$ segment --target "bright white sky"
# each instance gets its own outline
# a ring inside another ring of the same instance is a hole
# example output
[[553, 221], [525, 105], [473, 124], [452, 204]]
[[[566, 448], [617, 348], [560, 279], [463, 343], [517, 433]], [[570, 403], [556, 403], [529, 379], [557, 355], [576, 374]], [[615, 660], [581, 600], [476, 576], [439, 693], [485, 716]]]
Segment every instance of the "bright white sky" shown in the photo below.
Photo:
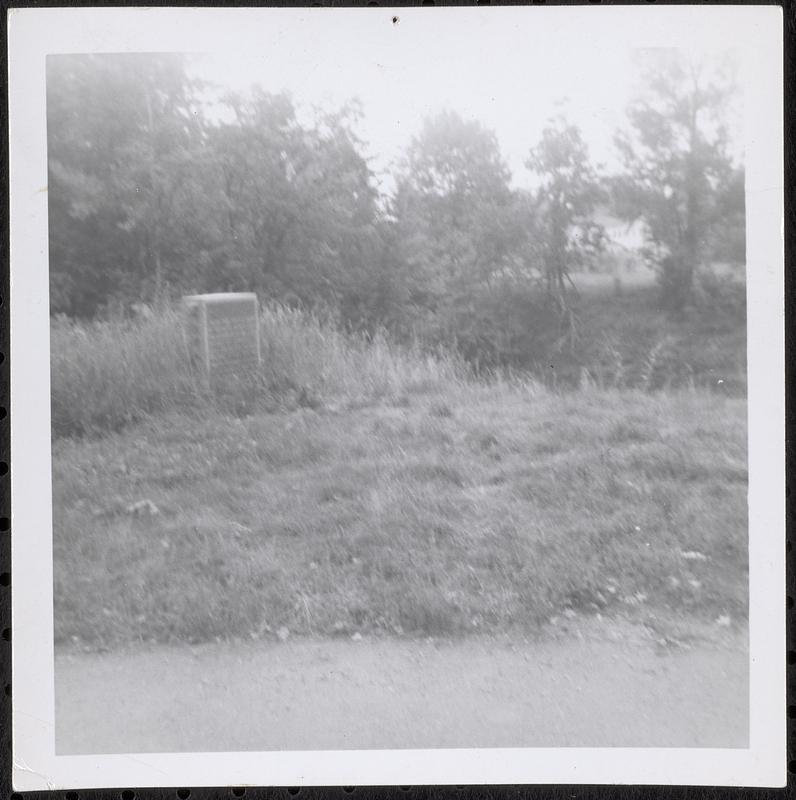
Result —
[[[275, 16], [271, 25], [259, 29], [257, 52], [228, 51], [198, 57], [195, 69], [203, 78], [240, 91], [257, 83], [268, 92], [289, 91], [298, 105], [338, 107], [352, 97], [360, 98], [365, 113], [360, 132], [377, 173], [385, 172], [419, 130], [424, 117], [446, 108], [477, 119], [495, 131], [517, 186], [531, 185], [533, 179], [523, 165], [530, 148], [537, 142], [547, 118], [561, 110], [581, 128], [594, 162], [614, 168], [613, 134], [624, 121], [625, 110], [634, 88], [631, 43], [607, 42], [599, 34], [590, 39], [588, 24], [575, 37], [569, 28], [528, 24], [529, 16], [516, 18], [479, 13], [450, 15], [442, 25], [418, 8], [387, 11], [373, 9], [373, 13], [357, 15], [312, 14]], [[383, 181], [382, 189], [390, 191], [390, 180]]]

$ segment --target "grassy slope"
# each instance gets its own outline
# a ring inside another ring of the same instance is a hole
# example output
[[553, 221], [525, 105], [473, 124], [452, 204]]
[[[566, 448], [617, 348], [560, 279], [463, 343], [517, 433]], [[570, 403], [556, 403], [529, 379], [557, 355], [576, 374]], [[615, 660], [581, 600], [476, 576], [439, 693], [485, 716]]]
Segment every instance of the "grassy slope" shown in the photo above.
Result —
[[[203, 640], [229, 636], [267, 636], [284, 625], [294, 633], [320, 635], [358, 631], [439, 634], [533, 626], [564, 609], [630, 609], [641, 614], [746, 615], [746, 402], [696, 391], [670, 395], [590, 390], [561, 395], [498, 384], [487, 386], [450, 381], [384, 397], [378, 401], [237, 418], [204, 412], [160, 414], [125, 431], [91, 441], [56, 439], [53, 446], [56, 639], [98, 648], [138, 640]], [[160, 512], [152, 516], [127, 513], [127, 505], [150, 499]], [[705, 561], [682, 557], [689, 550], [706, 555]]]

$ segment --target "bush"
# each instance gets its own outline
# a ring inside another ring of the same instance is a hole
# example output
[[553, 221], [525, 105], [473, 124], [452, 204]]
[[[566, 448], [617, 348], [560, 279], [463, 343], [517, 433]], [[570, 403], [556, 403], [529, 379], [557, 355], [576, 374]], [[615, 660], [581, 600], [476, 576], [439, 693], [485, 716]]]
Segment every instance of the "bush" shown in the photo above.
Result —
[[707, 309], [715, 316], [723, 316], [737, 323], [743, 323], [746, 319], [746, 286], [745, 281], [736, 279], [729, 275], [720, 275], [712, 269], [704, 269], [698, 273], [695, 293], [697, 302], [700, 308]]
[[493, 284], [474, 289], [466, 300], [438, 313], [423, 326], [423, 337], [455, 350], [478, 371], [493, 371], [502, 367], [528, 369], [544, 359], [563, 332], [561, 315], [555, 305], [535, 284], [508, 278], [496, 280]]

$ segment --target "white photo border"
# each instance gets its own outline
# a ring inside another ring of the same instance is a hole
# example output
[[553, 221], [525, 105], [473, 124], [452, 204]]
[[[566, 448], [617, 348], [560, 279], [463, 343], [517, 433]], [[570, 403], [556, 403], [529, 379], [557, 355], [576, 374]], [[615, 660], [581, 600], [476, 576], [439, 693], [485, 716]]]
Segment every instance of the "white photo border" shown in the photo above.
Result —
[[[783, 14], [779, 6], [576, 7], [367, 8], [363, 9], [76, 8], [14, 9], [8, 11], [11, 342], [13, 784], [16, 791], [112, 787], [367, 785], [575, 783], [782, 786], [786, 783], [785, 651], [784, 285]], [[571, 748], [143, 754], [56, 756], [54, 738], [54, 679], [46, 124], [45, 61], [47, 54], [97, 52], [204, 52], [255, 47], [263, 26], [298, 24], [309, 15], [325, 15], [331, 24], [359, 27], [365, 37], [373, 24], [387, 24], [399, 12], [402, 34], [410, 37], [413, 25], [461, 26], [462, 35], [478, 37], [479, 21], [500, 19], [506, 26], [529, 25], [561, 40], [562, 48], [603, 41], [605, 46], [734, 48], [742, 54], [745, 97], [748, 310], [750, 629], [750, 745], [748, 749], [685, 749]]]

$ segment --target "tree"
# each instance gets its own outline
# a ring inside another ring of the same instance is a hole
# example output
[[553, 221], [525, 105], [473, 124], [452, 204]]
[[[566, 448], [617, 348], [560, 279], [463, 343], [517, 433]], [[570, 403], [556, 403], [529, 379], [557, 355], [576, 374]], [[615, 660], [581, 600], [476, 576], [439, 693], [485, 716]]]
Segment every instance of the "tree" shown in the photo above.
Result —
[[272, 95], [256, 89], [250, 95], [203, 103], [182, 56], [135, 54], [119, 56], [59, 56], [49, 62], [48, 103], [51, 283], [52, 311], [88, 316], [117, 301], [159, 300], [188, 291], [255, 290], [265, 297], [290, 298], [309, 304], [324, 302], [361, 317], [362, 289], [373, 284], [382, 247], [372, 174], [354, 130], [360, 111], [354, 102], [334, 112], [317, 112], [311, 122], [300, 122], [292, 101], [287, 95]]
[[536, 174], [540, 182], [534, 194], [536, 218], [533, 255], [539, 260], [546, 293], [555, 304], [571, 331], [573, 319], [567, 291], [573, 286], [570, 276], [571, 269], [583, 265], [600, 250], [604, 234], [602, 228], [593, 222], [591, 215], [604, 193], [600, 186], [597, 175], [589, 161], [588, 150], [577, 127], [560, 116], [551, 120], [543, 131], [541, 140], [531, 151], [526, 166]]
[[191, 185], [196, 178], [202, 134], [183, 57], [155, 54], [54, 56], [49, 58], [47, 88], [52, 310], [78, 314], [92, 313], [114, 296], [159, 297], [166, 291], [166, 284], [191, 261], [204, 226], [189, 202], [198, 195]]
[[354, 129], [360, 111], [354, 102], [333, 113], [318, 112], [311, 124], [300, 124], [291, 97], [255, 90], [249, 98], [230, 96], [226, 100], [233, 120], [213, 127], [208, 134], [217, 189], [221, 244], [215, 253], [209, 269], [221, 289], [250, 289], [271, 297], [292, 297], [308, 304], [322, 300], [338, 307], [351, 292], [356, 292], [376, 248], [376, 198], [371, 172]]
[[455, 338], [462, 333], [465, 316], [472, 318], [477, 295], [509, 266], [516, 253], [518, 239], [524, 234], [515, 212], [515, 195], [509, 187], [510, 175], [500, 153], [495, 135], [476, 121], [468, 121], [453, 112], [443, 112], [425, 120], [421, 131], [412, 141], [397, 181], [397, 188], [391, 210], [403, 249], [410, 300], [417, 308], [425, 310], [442, 337]]
[[630, 106], [628, 113], [631, 130], [617, 134], [616, 140], [625, 171], [615, 185], [618, 210], [628, 220], [642, 218], [647, 226], [648, 255], [658, 267], [663, 306], [675, 315], [681, 315], [691, 299], [695, 273], [709, 251], [712, 229], [722, 217], [722, 196], [731, 191], [734, 178], [726, 115], [733, 87], [726, 70], [690, 61], [675, 49], [646, 52], [642, 73], [644, 89]]
[[716, 261], [737, 265], [744, 265], [746, 256], [745, 251], [746, 240], [745, 221], [745, 172], [742, 165], [737, 165], [724, 178], [717, 193], [714, 222], [711, 228], [708, 255]]

